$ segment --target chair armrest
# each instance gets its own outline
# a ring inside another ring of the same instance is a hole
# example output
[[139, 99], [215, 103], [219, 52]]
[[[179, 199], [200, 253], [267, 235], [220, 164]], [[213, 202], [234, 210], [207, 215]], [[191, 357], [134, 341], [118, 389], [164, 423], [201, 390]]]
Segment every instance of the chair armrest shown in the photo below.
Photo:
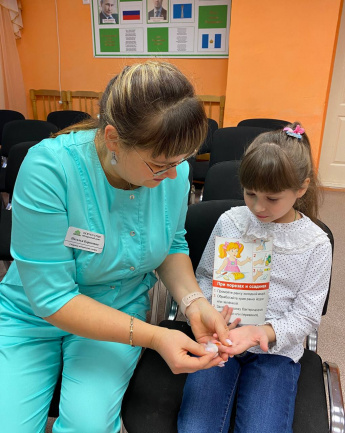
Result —
[[345, 427], [344, 404], [340, 379], [340, 373], [337, 364], [325, 361], [323, 364], [324, 369], [326, 373], [328, 389], [329, 400], [330, 416], [330, 433], [345, 433]]
[[317, 330], [313, 330], [307, 337], [306, 340], [306, 348], [316, 353], [317, 353], [318, 332]]

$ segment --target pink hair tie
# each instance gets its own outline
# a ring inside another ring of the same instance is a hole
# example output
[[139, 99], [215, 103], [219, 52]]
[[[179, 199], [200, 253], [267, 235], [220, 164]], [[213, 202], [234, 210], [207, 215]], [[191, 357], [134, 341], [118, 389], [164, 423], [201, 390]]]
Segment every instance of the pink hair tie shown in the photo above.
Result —
[[225, 242], [223, 246], [223, 249], [226, 251], [229, 244], [229, 242]]
[[286, 127], [282, 130], [285, 131], [287, 135], [292, 136], [298, 139], [300, 139], [302, 138], [302, 134], [305, 132], [304, 128], [303, 128], [298, 124], [293, 131], [292, 128], [288, 127]]

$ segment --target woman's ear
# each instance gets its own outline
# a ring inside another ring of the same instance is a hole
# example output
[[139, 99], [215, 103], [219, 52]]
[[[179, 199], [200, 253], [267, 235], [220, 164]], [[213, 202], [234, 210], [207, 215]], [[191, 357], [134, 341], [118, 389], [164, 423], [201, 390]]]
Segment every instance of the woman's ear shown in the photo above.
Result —
[[302, 185], [302, 186], [297, 192], [297, 197], [300, 198], [305, 194], [309, 186], [310, 182], [310, 178], [306, 178]]
[[105, 126], [104, 137], [105, 144], [109, 151], [113, 151], [117, 152], [118, 150], [118, 135], [116, 130], [114, 126], [110, 125]]

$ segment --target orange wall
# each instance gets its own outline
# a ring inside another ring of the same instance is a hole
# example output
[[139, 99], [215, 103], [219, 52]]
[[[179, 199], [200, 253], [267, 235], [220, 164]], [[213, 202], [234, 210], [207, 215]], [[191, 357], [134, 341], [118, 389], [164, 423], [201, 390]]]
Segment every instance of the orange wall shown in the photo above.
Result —
[[[340, 10], [342, 0], [274, 0], [232, 0], [229, 59], [168, 59], [175, 64], [192, 80], [198, 94], [227, 94], [224, 126], [236, 125], [240, 119], [251, 117], [274, 117], [293, 121], [298, 119], [305, 126], [311, 139], [316, 161], [318, 161], [332, 69]], [[145, 59], [98, 59], [93, 58], [90, 5], [82, 5], [82, 0], [57, 0], [61, 56], [61, 88], [67, 90], [103, 90], [109, 79], [125, 65]], [[27, 97], [29, 88], [59, 88], [58, 73], [58, 54], [54, 0], [22, 0], [24, 29], [17, 44], [22, 66]], [[28, 100], [29, 118], [33, 114]]]
[[311, 141], [316, 161], [318, 161], [321, 148], [321, 141], [328, 97], [338, 25], [342, 0], [276, 0], [233, 0], [230, 38], [230, 52], [226, 95], [228, 101], [225, 114], [225, 125], [236, 125], [239, 120], [250, 117], [273, 117], [291, 121], [299, 120], [305, 127]]
[[[102, 91], [111, 77], [122, 69], [124, 65], [145, 61], [145, 59], [118, 59], [94, 58], [93, 54], [90, 5], [83, 5], [81, 0], [57, 0], [60, 41], [61, 63], [61, 87], [65, 90], [89, 90]], [[22, 66], [27, 97], [30, 88], [59, 89], [58, 70], [58, 52], [55, 15], [55, 0], [22, 0], [24, 29], [22, 33], [22, 38], [17, 44]], [[211, 94], [220, 95], [225, 94], [227, 74], [228, 59], [169, 59], [168, 61], [177, 65], [192, 81], [198, 94]], [[29, 118], [33, 114], [28, 99], [28, 106]]]

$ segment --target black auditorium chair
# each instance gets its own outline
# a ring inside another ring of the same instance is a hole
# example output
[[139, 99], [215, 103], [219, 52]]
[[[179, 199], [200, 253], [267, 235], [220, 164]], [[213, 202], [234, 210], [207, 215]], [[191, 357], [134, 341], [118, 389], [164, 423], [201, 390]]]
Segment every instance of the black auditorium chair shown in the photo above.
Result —
[[261, 133], [269, 131], [270, 130], [266, 128], [238, 126], [236, 127], [227, 127], [216, 130], [213, 136], [213, 141], [210, 156], [210, 162], [209, 167], [218, 162], [233, 160], [240, 160], [247, 146]]
[[206, 176], [202, 197], [201, 196], [202, 201], [229, 199], [234, 199], [243, 200], [243, 189], [241, 186], [239, 179], [239, 171], [240, 161], [236, 160], [225, 161], [214, 164], [209, 169]]
[[210, 154], [212, 146], [214, 132], [218, 129], [218, 123], [213, 119], [208, 118], [208, 126], [207, 135], [205, 140], [201, 146], [199, 150], [197, 155], [191, 159], [191, 163], [193, 167], [193, 183], [202, 185], [204, 183], [209, 166]]
[[29, 148], [37, 144], [37, 141], [33, 141], [29, 142], [17, 143], [10, 150], [7, 163], [5, 182], [5, 192], [7, 192], [9, 196], [9, 204], [6, 209], [1, 209], [0, 224], [0, 261], [3, 261], [6, 269], [8, 269], [11, 261], [13, 260], [10, 251], [12, 220], [11, 200], [15, 183], [19, 169], [26, 155]]
[[[52, 133], [56, 133], [58, 129], [55, 125], [47, 121], [35, 120], [14, 120], [4, 125], [2, 135], [1, 156], [7, 158], [11, 147], [16, 144], [21, 142], [34, 141], [38, 142], [49, 137]], [[5, 175], [6, 167], [2, 167], [0, 177], [0, 192], [4, 192], [5, 184]]]
[[[128, 433], [177, 433], [177, 418], [181, 401], [186, 374], [174, 375], [157, 352], [150, 349], [145, 349], [132, 378], [125, 394], [122, 406], [122, 418], [124, 426]], [[344, 416], [344, 409], [339, 370], [336, 364], [329, 362], [323, 362], [315, 350], [315, 336], [307, 340], [305, 352], [301, 360], [301, 373], [299, 378], [293, 427], [294, 433], [337, 433], [345, 431]], [[190, 250], [190, 254], [194, 269], [196, 269], [207, 241], [218, 218], [223, 212], [235, 204], [230, 200], [213, 200], [199, 203], [189, 206], [186, 223], [187, 237]], [[160, 326], [176, 329], [186, 333], [192, 337], [190, 329], [185, 321], [166, 320], [161, 322]], [[324, 379], [324, 369], [328, 383], [329, 399], [329, 411], [328, 413]], [[333, 237], [329, 228], [320, 222], [321, 226], [329, 236], [333, 247]], [[327, 312], [327, 301], [325, 302], [323, 314]], [[233, 432], [233, 416], [229, 433]]]
[[245, 126], [260, 127], [267, 128], [271, 130], [276, 130], [284, 128], [287, 125], [292, 122], [284, 121], [286, 120], [267, 118], [251, 118], [249, 119], [245, 119], [239, 122], [237, 126]]
[[[0, 146], [1, 148], [2, 136], [3, 128], [6, 123], [16, 120], [24, 120], [25, 118], [23, 114], [17, 111], [13, 110], [2, 109], [1, 111], [0, 109]], [[6, 167], [7, 163], [7, 157], [2, 154], [0, 149], [1, 164], [0, 165], [0, 192], [4, 190], [5, 174]], [[3, 200], [2, 203], [3, 205]]]
[[90, 114], [83, 111], [71, 110], [61, 110], [59, 111], [54, 111], [49, 113], [47, 117], [47, 121], [57, 126], [59, 130], [61, 130], [69, 126], [91, 118]]
[[9, 151], [11, 147], [15, 144], [22, 142], [31, 141], [40, 141], [44, 139], [49, 137], [52, 133], [56, 133], [58, 130], [57, 126], [49, 122], [40, 120], [17, 120], [8, 123], [4, 125], [2, 137], [2, 155], [8, 156]]
[[13, 110], [0, 109], [0, 146], [1, 144], [1, 140], [3, 128], [4, 125], [9, 122], [15, 120], [24, 120], [25, 118], [23, 114], [17, 111]]
[[2, 135], [2, 143], [1, 152], [2, 156], [8, 157], [9, 151], [11, 147], [15, 144], [22, 142], [31, 141], [37, 141], [37, 142], [49, 137], [52, 133], [56, 133], [58, 130], [57, 126], [51, 123], [46, 121], [36, 120], [16, 120], [8, 123], [4, 125]]

